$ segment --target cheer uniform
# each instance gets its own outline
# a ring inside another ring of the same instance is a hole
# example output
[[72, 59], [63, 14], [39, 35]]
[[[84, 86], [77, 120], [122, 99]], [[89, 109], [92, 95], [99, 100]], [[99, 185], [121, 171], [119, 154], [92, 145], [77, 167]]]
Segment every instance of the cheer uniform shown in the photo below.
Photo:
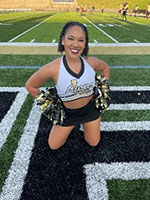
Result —
[[[81, 69], [79, 73], [79, 74], [74, 73], [69, 67], [67, 63], [66, 58], [64, 55], [61, 59], [58, 80], [56, 86], [57, 93], [60, 98], [63, 102], [67, 102], [76, 100], [82, 98], [88, 97], [92, 95], [93, 95], [94, 91], [93, 89], [95, 85], [95, 72], [93, 69], [86, 61], [83, 57], [79, 58], [81, 59]], [[72, 109], [64, 107], [65, 115], [63, 126], [68, 126], [80, 124], [95, 120], [100, 116], [100, 114], [96, 108], [93, 100], [91, 100], [88, 104], [80, 108], [74, 109]]]

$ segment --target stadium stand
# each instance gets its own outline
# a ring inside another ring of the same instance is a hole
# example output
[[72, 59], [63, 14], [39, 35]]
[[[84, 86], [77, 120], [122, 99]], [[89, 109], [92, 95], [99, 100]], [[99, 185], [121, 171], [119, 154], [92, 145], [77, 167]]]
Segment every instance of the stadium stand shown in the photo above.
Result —
[[71, 10], [76, 8], [77, 6], [77, 0], [1, 0], [0, 3], [0, 10], [5, 9], [24, 10], [22, 9], [27, 10], [29, 9], [34, 10], [50, 10], [55, 9], [62, 10], [71, 9]]

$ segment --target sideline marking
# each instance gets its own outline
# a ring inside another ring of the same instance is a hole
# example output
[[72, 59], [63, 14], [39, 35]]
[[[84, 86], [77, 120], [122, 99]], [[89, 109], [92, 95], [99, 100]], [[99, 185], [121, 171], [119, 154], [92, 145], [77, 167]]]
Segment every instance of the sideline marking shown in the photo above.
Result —
[[14, 159], [10, 168], [8, 172], [8, 176], [5, 182], [0, 195], [0, 200], [19, 200], [22, 192], [22, 188], [24, 183], [24, 179], [25, 179], [27, 173], [31, 155], [32, 154], [32, 150], [34, 146], [34, 140], [37, 133], [40, 119], [41, 115], [41, 113], [38, 106], [36, 105], [36, 101], [33, 106], [28, 119], [26, 125], [24, 129], [24, 133], [23, 133], [18, 145], [18, 147], [15, 153]]
[[98, 43], [98, 41], [96, 40], [94, 40], [94, 43]]
[[134, 121], [128, 122], [122, 121], [124, 122], [101, 122], [101, 131], [108, 131], [106, 132], [113, 131], [122, 131], [126, 130], [129, 131], [142, 130], [149, 131], [150, 129], [150, 121]]
[[150, 67], [150, 66], [109, 66], [110, 68], [115, 69], [149, 69]]
[[83, 15], [82, 17], [95, 27], [108, 37], [116, 43], [120, 43], [118, 41], [104, 31], [97, 26], [92, 22], [85, 17]]
[[132, 41], [138, 42], [136, 43], [140, 43], [141, 42], [135, 39]]
[[[36, 69], [37, 67], [37, 69], [41, 67], [42, 66], [9, 66], [5, 65], [7, 66], [0, 66], [0, 69]], [[115, 69], [149, 69], [150, 67], [150, 66], [109, 66], [110, 68]]]
[[[107, 132], [114, 131], [137, 131], [135, 130], [142, 131], [142, 130], [149, 131], [150, 129], [150, 121], [130, 121], [132, 122], [126, 121], [122, 121], [120, 122], [101, 122], [100, 128], [102, 132], [103, 131]], [[83, 128], [82, 124], [80, 127], [80, 131], [84, 131]]]
[[107, 180], [118, 179], [127, 180], [125, 181], [132, 180], [145, 179], [149, 179], [150, 177], [150, 162], [134, 162], [126, 163], [128, 162], [121, 163], [118, 162], [109, 164], [103, 163], [97, 163], [84, 165], [85, 172], [86, 176], [86, 186], [89, 199], [90, 200], [108, 200], [109, 196], [107, 186]]
[[0, 23], [0, 25], [8, 26], [6, 25], [13, 25], [11, 24], [6, 24]]
[[32, 43], [36, 40], [34, 39], [33, 39], [29, 42]]
[[[19, 142], [18, 147], [15, 154], [14, 159], [8, 173], [8, 176], [2, 189], [2, 192], [0, 196], [0, 200], [19, 200], [24, 182], [28, 169], [30, 159], [34, 145], [34, 140], [36, 136], [38, 129], [41, 113], [40, 108], [36, 105], [35, 101], [33, 106], [28, 119], [21, 138]], [[150, 168], [149, 163], [144, 163], [114, 163], [108, 164], [102, 163], [97, 163], [84, 165], [86, 176], [86, 183], [88, 195], [91, 200], [108, 199], [103, 197], [108, 197], [108, 191], [107, 187], [106, 180], [111, 179], [120, 178], [126, 180], [130, 180], [142, 178], [149, 178], [150, 174]], [[116, 131], [116, 126], [113, 121], [112, 124]], [[129, 125], [127, 124], [126, 128]]]
[[15, 88], [4, 87], [0, 87], [0, 91], [5, 92], [3, 91], [15, 92], [19, 92], [16, 96], [16, 97], [10, 108], [7, 113], [4, 117], [0, 123], [0, 135], [1, 133], [0, 140], [0, 150], [7, 139], [8, 136], [14, 123], [21, 108], [28, 94], [27, 90], [24, 88], [23, 87], [21, 88], [13, 87]]
[[56, 41], [56, 39], [54, 39], [53, 38], [52, 43], [55, 43]]
[[[39, 106], [36, 105], [35, 101], [31, 111], [29, 117], [25, 126], [24, 131], [19, 142], [18, 147], [15, 154], [14, 159], [8, 173], [8, 176], [6, 180], [2, 189], [2, 193], [0, 195], [0, 200], [19, 200], [24, 182], [27, 173], [33, 146], [34, 148], [34, 140], [38, 130], [41, 113]], [[85, 170], [86, 174], [86, 183], [88, 195], [91, 200], [107, 199], [108, 195], [107, 183], [106, 180], [122, 178], [121, 179], [125, 180], [130, 180], [144, 178], [150, 178], [150, 164], [141, 162], [137, 163], [132, 162], [130, 163], [113, 163], [109, 164], [101, 163], [90, 164], [84, 165]], [[126, 130], [135, 130], [135, 128], [138, 130], [148, 130], [144, 128], [150, 128], [150, 120], [145, 122], [120, 122], [116, 123], [112, 122], [101, 122], [101, 129], [107, 131], [110, 125], [110, 131], [115, 131], [120, 130], [121, 125]], [[147, 90], [147, 88], [150, 90], [150, 87], [136, 87], [121, 87], [123, 90], [128, 88], [133, 90], [136, 88], [143, 88]], [[18, 89], [13, 87], [11, 88], [5, 88], [5, 91], [13, 91]], [[118, 87], [114, 87], [114, 90], [120, 88]], [[3, 88], [0, 88], [0, 92], [4, 90]]]
[[150, 104], [142, 103], [137, 104], [139, 103], [129, 103], [127, 104], [110, 104], [108, 111], [109, 110], [150, 110]]
[[25, 34], [30, 31], [42, 24], [46, 21], [55, 16], [56, 15], [53, 15], [51, 16], [39, 23], [27, 30], [15, 37], [8, 41], [9, 42], [11, 42]]
[[122, 25], [114, 24], [114, 25], [124, 29], [126, 30], [130, 30], [130, 29], [123, 26]]
[[[112, 25], [117, 26], [126, 30], [131, 30], [128, 28], [124, 27], [120, 24], [121, 25], [117, 24], [114, 24]], [[105, 22], [110, 23], [110, 21], [106, 20], [103, 16], [103, 21], [107, 21]], [[96, 18], [101, 19], [99, 17], [95, 16]], [[102, 17], [102, 16], [101, 15], [101, 17]], [[109, 15], [109, 17], [110, 17], [110, 16]]]

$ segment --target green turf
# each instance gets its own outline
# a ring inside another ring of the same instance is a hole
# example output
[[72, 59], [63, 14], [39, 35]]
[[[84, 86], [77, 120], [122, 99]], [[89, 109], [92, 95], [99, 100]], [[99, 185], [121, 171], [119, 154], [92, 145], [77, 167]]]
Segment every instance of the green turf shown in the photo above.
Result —
[[[0, 65], [3, 66], [41, 66], [52, 61], [53, 60], [61, 56], [62, 55], [0, 55]], [[117, 66], [149, 66], [150, 64], [150, 55], [92, 55], [108, 63], [108, 65], [112, 66], [116, 65]]]
[[[123, 2], [119, 0], [111, 0], [113, 1], [107, 0], [94, 0], [93, 2], [90, 0], [85, 0], [87, 1], [82, 0], [78, 0], [78, 3], [80, 6], [85, 3], [87, 5], [88, 9], [92, 3], [93, 6], [94, 4], [97, 9], [99, 8], [99, 9], [101, 8], [103, 3], [104, 3], [105, 7], [105, 8], [118, 9], [119, 7], [120, 1], [123, 5], [124, 1]], [[131, 1], [127, 1], [129, 5], [129, 9], [131, 9], [135, 8], [136, 4], [139, 4], [139, 8], [141, 9], [145, 9], [147, 5], [149, 2], [149, 0], [129, 0]]]
[[[59, 38], [60, 32], [65, 23], [69, 21], [77, 21], [82, 23], [86, 25], [89, 33], [89, 42], [92, 43], [96, 42], [103, 43], [113, 43], [117, 41], [119, 42], [132, 43], [136, 40], [146, 43], [149, 42], [149, 28], [150, 22], [145, 18], [137, 18], [129, 16], [127, 21], [121, 21], [121, 18], [115, 14], [109, 13], [100, 14], [102, 13], [98, 12], [93, 15], [88, 12], [84, 18], [79, 13], [75, 12], [56, 12], [58, 13], [50, 12], [38, 12], [37, 15], [33, 14], [29, 12], [28, 14], [25, 13], [24, 15], [20, 14], [20, 16], [14, 16], [11, 14], [5, 18], [5, 17], [0, 15], [0, 23], [2, 23], [1, 27], [0, 36], [0, 42], [7, 42], [10, 40], [14, 42], [33, 42], [41, 43], [39, 42], [45, 43], [58, 42]], [[93, 22], [97, 27], [92, 24]]]
[[149, 200], [150, 194], [150, 179], [141, 179], [137, 180], [128, 181], [120, 180], [107, 180], [107, 184], [109, 192], [109, 200]]
[[[105, 14], [97, 13], [94, 15], [87, 13], [87, 18], [96, 24], [102, 23], [105, 27], [102, 29], [120, 41], [133, 41], [134, 37], [143, 42], [149, 42], [149, 29], [150, 21], [143, 18], [128, 17], [128, 22], [123, 22], [113, 14]], [[92, 27], [86, 20], [76, 13], [67, 13], [57, 13], [56, 15], [40, 26], [22, 37], [21, 37], [15, 41], [28, 42], [35, 38], [36, 38], [36, 42], [51, 42], [54, 38], [58, 41], [60, 30], [66, 21], [75, 20], [86, 23], [88, 29], [91, 43], [96, 38], [98, 42], [102, 42], [106, 43], [111, 41], [95, 28]], [[30, 111], [33, 103], [33, 98], [29, 95], [22, 108], [5, 143], [2, 148], [0, 154], [0, 191], [4, 182], [4, 181], [8, 174], [8, 170], [12, 162], [15, 151], [16, 150]], [[12, 23], [14, 26], [1, 26], [0, 37], [0, 41], [7, 41], [17, 35], [39, 23], [53, 14], [55, 12], [31, 12], [17, 13], [0, 15], [0, 23]], [[150, 194], [150, 180], [141, 179], [141, 180], [126, 181], [120, 180], [107, 180], [107, 184], [109, 192], [109, 200], [149, 200]], [[127, 69], [110, 69], [110, 80], [113, 86], [150, 86], [149, 80], [150, 74], [150, 69]], [[5, 66], [13, 65], [16, 66], [41, 66], [49, 62], [58, 57], [57, 55], [0, 55], [0, 65]], [[24, 87], [27, 80], [37, 69], [0, 69], [0, 86], [17, 87]], [[150, 65], [150, 55], [94, 55], [97, 57], [105, 61], [111, 66], [117, 65], [118, 66], [135, 66], [133, 65], [143, 66]], [[149, 121], [150, 117], [150, 113], [149, 110], [131, 111], [119, 111], [107, 110], [102, 116], [102, 121], [111, 121], [115, 122], [120, 121]], [[118, 8], [120, 1], [116, 0], [112, 1], [108, 0], [104, 1], [94, 1], [96, 8], [100, 8], [102, 3], [111, 8]], [[148, 1], [139, 0], [138, 2], [134, 0], [129, 2], [129, 8], [133, 8], [137, 2], [142, 9], [145, 9]], [[107, 23], [121, 25], [123, 28], [119, 28], [115, 25], [114, 27], [109, 27]], [[50, 86], [54, 84], [49, 81], [43, 86]], [[87, 5], [91, 5], [91, 1], [86, 0]], [[124, 28], [130, 28], [129, 32]], [[79, 0], [80, 5], [83, 1]]]
[[150, 117], [150, 111], [148, 110], [132, 110], [128, 111], [130, 110], [125, 111], [113, 110], [109, 110], [109, 109], [104, 113], [102, 115], [102, 121], [109, 121], [107, 122], [112, 121], [112, 122], [125, 121], [149, 121]]
[[51, 12], [47, 13], [43, 12], [35, 13], [34, 14], [29, 12], [27, 15], [25, 12], [24, 16], [22, 13], [21, 16], [13, 16], [13, 14], [10, 14], [10, 16], [5, 18], [4, 16], [0, 16], [0, 22], [5, 24], [9, 24], [7, 26], [5, 25], [1, 26], [0, 37], [0, 42], [7, 42], [11, 39], [22, 33], [27, 30], [44, 20], [52, 15], [52, 13]]
[[[112, 86], [129, 86], [136, 85], [143, 86], [150, 85], [149, 83], [150, 71], [149, 69], [127, 69], [123, 68], [125, 69], [110, 69], [110, 79]], [[1, 65], [5, 66], [7, 63], [7, 65], [22, 66], [26, 65], [29, 66], [41, 66], [49, 62], [58, 57], [58, 56], [49, 55], [49, 56], [44, 55], [40, 56], [36, 55], [37, 56], [31, 55], [33, 56], [27, 55], [0, 55], [1, 61]], [[27, 80], [37, 69], [1, 69], [0, 72], [0, 86], [24, 86]], [[144, 65], [149, 65], [149, 60], [150, 56], [148, 55], [142, 56], [144, 55], [133, 56], [129, 55], [119, 56], [113, 56], [105, 55], [101, 56], [99, 55], [95, 56], [103, 60], [112, 66], [116, 65], [123, 66], [123, 65], [134, 66], [135, 64], [135, 59], [139, 66], [141, 65], [146, 66]], [[53, 84], [49, 81], [47, 85]]]
[[23, 132], [24, 127], [26, 123], [27, 118], [28, 120], [29, 113], [32, 107], [33, 99], [31, 96], [32, 95], [29, 95], [26, 100], [19, 113], [16, 120], [14, 125], [13, 126], [9, 135], [7, 138], [7, 140], [3, 146], [0, 152], [0, 192], [3, 185], [4, 181], [8, 174], [8, 170], [13, 160], [14, 154], [17, 148], [18, 144], [18, 142]]
[[[0, 72], [0, 84], [1, 88], [3, 86], [7, 87], [5, 86], [12, 87], [24, 87], [26, 82], [31, 75], [36, 71], [38, 70], [34, 69], [8, 69], [10, 70], [5, 69], [1, 69]], [[48, 82], [43, 85], [44, 86], [52, 86], [52, 81], [46, 81]]]

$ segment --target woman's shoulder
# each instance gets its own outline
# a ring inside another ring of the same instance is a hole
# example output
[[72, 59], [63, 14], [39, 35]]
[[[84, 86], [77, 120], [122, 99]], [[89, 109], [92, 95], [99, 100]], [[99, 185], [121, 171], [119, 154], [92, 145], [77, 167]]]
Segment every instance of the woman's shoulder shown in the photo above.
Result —
[[85, 58], [85, 59], [90, 66], [94, 69], [97, 70], [103, 68], [103, 67], [107, 67], [108, 66], [107, 63], [106, 63], [102, 60], [96, 57], [91, 57], [93, 56], [89, 57]]
[[46, 66], [53, 68], [59, 67], [60, 63], [62, 58], [60, 57], [46, 64]]
[[85, 58], [84, 58], [88, 64], [92, 67], [93, 67], [101, 62], [101, 60], [95, 57], [90, 56]]
[[61, 61], [61, 57], [58, 58], [42, 66], [42, 68], [44, 71], [53, 72], [59, 70], [59, 66]]

